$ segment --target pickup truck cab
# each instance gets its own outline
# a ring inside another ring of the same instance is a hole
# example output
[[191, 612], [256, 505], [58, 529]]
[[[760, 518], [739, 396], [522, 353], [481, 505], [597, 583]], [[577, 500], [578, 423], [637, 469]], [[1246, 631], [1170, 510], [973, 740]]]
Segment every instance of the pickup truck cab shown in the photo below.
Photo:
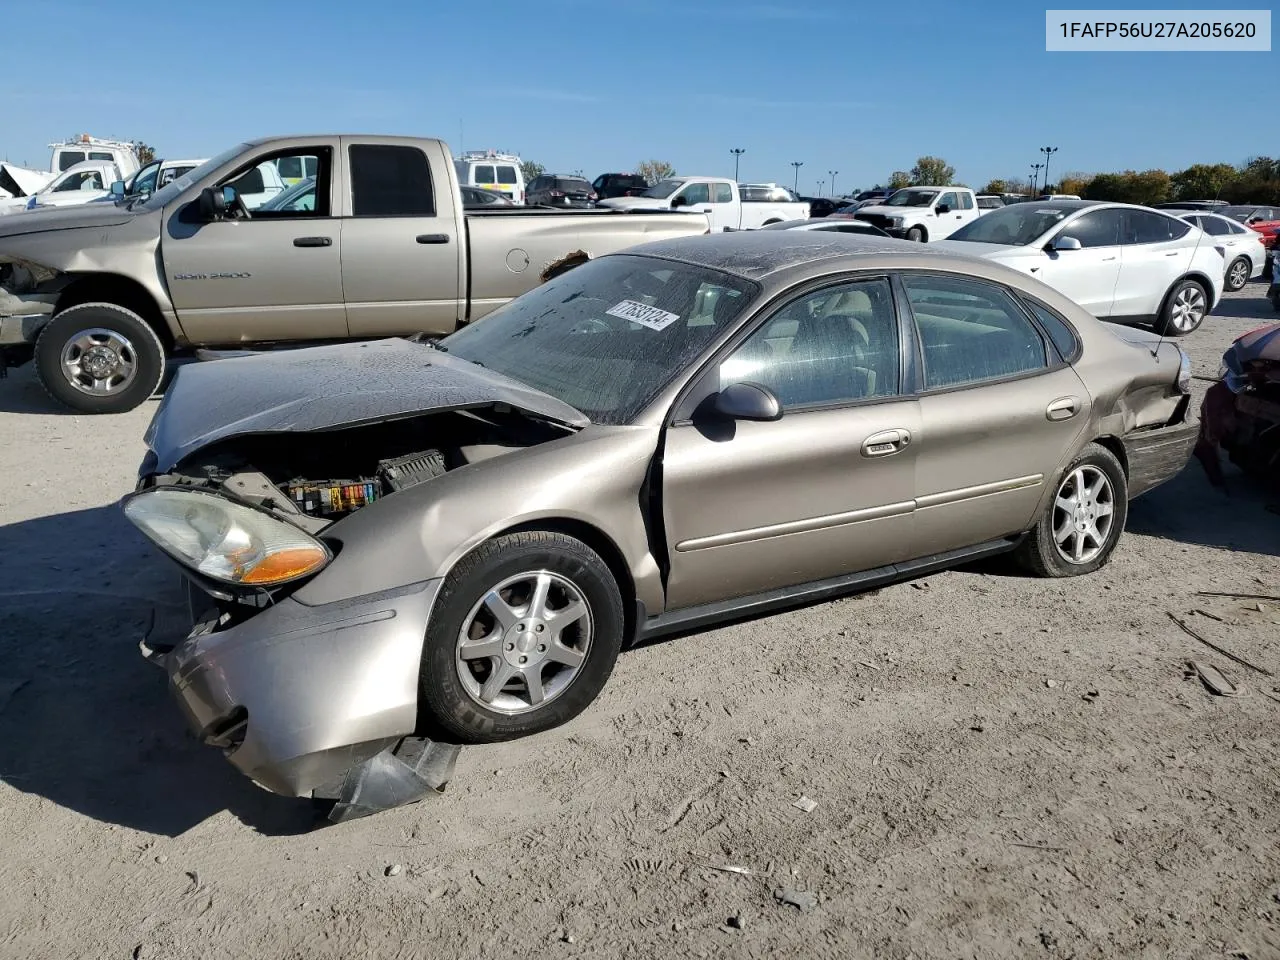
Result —
[[710, 217], [712, 231], [756, 229], [765, 225], [793, 220], [808, 219], [809, 205], [798, 200], [783, 188], [778, 188], [788, 199], [756, 200], [744, 198], [738, 183], [728, 179], [690, 176], [670, 178], [660, 181], [638, 196], [612, 198], [598, 201], [598, 206], [620, 210], [690, 210], [705, 213]]
[[[271, 345], [416, 334], [442, 335], [497, 308], [548, 278], [587, 260], [646, 241], [709, 233], [708, 216], [694, 213], [623, 214], [599, 210], [575, 212], [502, 206], [465, 214], [449, 148], [438, 139], [330, 136], [260, 139], [235, 146], [146, 197], [125, 203], [16, 214], [0, 222], [0, 363], [36, 362], [37, 374], [53, 397], [82, 412], [117, 412], [134, 408], [158, 389], [168, 355], [195, 347]], [[313, 200], [305, 201], [300, 180], [298, 203], [272, 203], [261, 188], [282, 159], [315, 160]]]
[[119, 177], [119, 170], [114, 162], [92, 160], [75, 164], [57, 176], [30, 196], [0, 202], [0, 215], [47, 208], [83, 204], [109, 196], [108, 185]]
[[954, 186], [918, 186], [899, 189], [883, 203], [859, 208], [853, 216], [878, 227], [892, 236], [919, 242], [942, 239], [947, 237], [964, 225], [977, 219], [980, 214], [975, 195], [971, 189]]

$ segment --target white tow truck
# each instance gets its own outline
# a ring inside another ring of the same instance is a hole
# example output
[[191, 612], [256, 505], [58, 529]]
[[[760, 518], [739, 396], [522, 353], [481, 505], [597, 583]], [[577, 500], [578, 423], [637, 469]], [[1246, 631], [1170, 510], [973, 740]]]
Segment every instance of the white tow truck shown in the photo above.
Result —
[[660, 181], [638, 196], [610, 198], [596, 202], [598, 206], [622, 210], [658, 210], [675, 209], [706, 213], [710, 216], [712, 232], [751, 229], [786, 221], [808, 219], [810, 207], [808, 203], [800, 201], [788, 190], [775, 184], [754, 184], [741, 187], [735, 181], [725, 178], [688, 176], [671, 178]]

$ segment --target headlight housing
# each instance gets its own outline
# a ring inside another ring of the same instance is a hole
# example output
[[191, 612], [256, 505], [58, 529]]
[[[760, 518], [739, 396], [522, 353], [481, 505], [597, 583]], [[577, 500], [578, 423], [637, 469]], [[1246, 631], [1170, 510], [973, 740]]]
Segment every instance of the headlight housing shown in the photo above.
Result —
[[897, 228], [901, 228], [904, 223], [904, 218], [899, 216], [895, 216], [890, 218], [890, 222], [893, 227]]
[[133, 495], [124, 504], [124, 513], [150, 540], [179, 562], [205, 577], [238, 586], [265, 587], [287, 583], [317, 572], [331, 561], [333, 554], [326, 545], [300, 529], [265, 512], [208, 492], [160, 487]]
[[1191, 392], [1191, 361], [1189, 355], [1179, 347], [1180, 359], [1180, 363], [1179, 370], [1176, 382], [1176, 387], [1179, 392], [1185, 394]]

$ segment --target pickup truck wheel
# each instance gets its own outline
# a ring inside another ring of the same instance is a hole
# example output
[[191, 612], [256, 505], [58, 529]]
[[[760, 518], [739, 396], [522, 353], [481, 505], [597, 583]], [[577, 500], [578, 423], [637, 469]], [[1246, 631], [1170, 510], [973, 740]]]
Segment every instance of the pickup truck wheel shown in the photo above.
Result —
[[71, 307], [55, 315], [39, 334], [34, 351], [37, 375], [44, 388], [53, 398], [78, 411], [91, 414], [125, 412], [138, 406], [155, 392], [163, 376], [165, 365], [164, 349], [155, 331], [137, 314], [120, 306], [104, 303], [87, 303]]
[[620, 591], [607, 564], [584, 543], [562, 534], [542, 531], [505, 535], [483, 544], [458, 563], [442, 584], [428, 623], [421, 664], [420, 689], [424, 726], [439, 726], [465, 743], [497, 742], [536, 733], [564, 724], [584, 710], [603, 689], [621, 648], [625, 622]]
[[913, 242], [926, 242], [927, 238], [926, 234], [923, 228], [918, 226], [913, 226], [906, 231], [905, 238]]
[[1174, 337], [1187, 335], [1199, 328], [1208, 312], [1208, 300], [1204, 289], [1199, 282], [1192, 280], [1185, 280], [1178, 283], [1166, 299], [1155, 328], [1160, 335]]
[[1091, 443], [1080, 453], [1063, 474], [1048, 508], [1014, 554], [1014, 559], [1029, 572], [1041, 577], [1068, 577], [1094, 572], [1108, 562], [1124, 528], [1127, 517], [1127, 483], [1122, 466], [1113, 453], [1101, 445]]

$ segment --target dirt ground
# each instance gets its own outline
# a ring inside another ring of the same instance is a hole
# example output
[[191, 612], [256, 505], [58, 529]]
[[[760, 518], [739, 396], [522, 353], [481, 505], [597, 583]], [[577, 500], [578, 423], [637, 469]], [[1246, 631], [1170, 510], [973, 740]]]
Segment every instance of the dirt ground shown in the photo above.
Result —
[[[313, 829], [309, 804], [263, 793], [186, 734], [162, 678], [135, 650], [153, 598], [176, 598], [175, 575], [129, 528], [114, 502], [131, 487], [152, 405], [118, 417], [67, 416], [45, 400], [28, 366], [0, 383], [0, 958], [707, 957], [1061, 958], [1280, 957], [1280, 766], [1277, 755], [1280, 680], [1238, 666], [1179, 631], [1167, 611], [1238, 656], [1280, 672], [1280, 605], [1195, 596], [1197, 590], [1280, 594], [1280, 516], [1231, 468], [1229, 496], [1210, 488], [1195, 461], [1173, 482], [1135, 502], [1115, 561], [1097, 576], [1037, 582], [994, 567], [946, 573], [872, 593], [672, 640], [625, 653], [602, 699], [571, 725], [523, 742], [463, 750], [455, 780], [443, 797], [342, 826]], [[1274, 318], [1255, 281], [1184, 342], [1199, 375], [1214, 376], [1222, 351], [1236, 335]], [[1216, 665], [1245, 690], [1239, 699], [1216, 698], [1183, 673], [1191, 658]], [[781, 888], [815, 896], [810, 910], [777, 901]]]

